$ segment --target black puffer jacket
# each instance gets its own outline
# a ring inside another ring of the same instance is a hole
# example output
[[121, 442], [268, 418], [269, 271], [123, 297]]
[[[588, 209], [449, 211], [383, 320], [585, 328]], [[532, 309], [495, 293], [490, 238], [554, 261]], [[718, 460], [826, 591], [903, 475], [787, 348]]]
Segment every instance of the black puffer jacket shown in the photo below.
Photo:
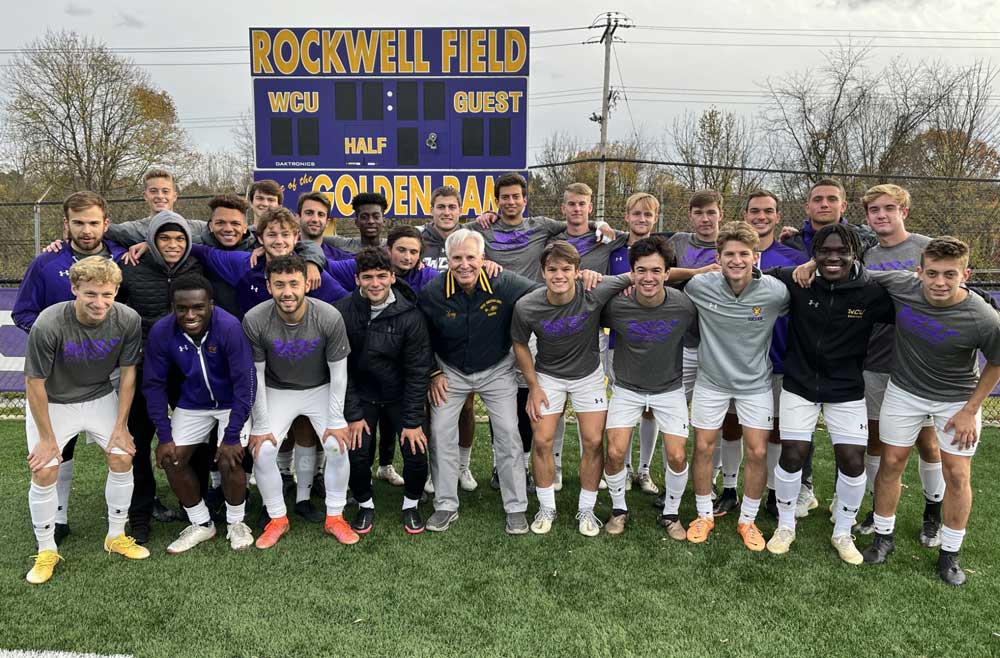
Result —
[[[119, 290], [118, 301], [125, 303], [141, 315], [143, 340], [145, 340], [151, 327], [158, 320], [171, 312], [171, 301], [169, 297], [169, 289], [172, 281], [184, 274], [191, 273], [203, 274], [202, 265], [195, 259], [190, 257], [191, 245], [191, 234], [187, 222], [179, 215], [170, 211], [161, 211], [151, 221], [148, 240], [149, 250], [142, 257], [137, 265], [122, 265], [123, 280]], [[168, 267], [155, 244], [155, 236], [158, 228], [167, 223], [176, 223], [188, 237], [187, 249], [179, 262], [172, 267]]]
[[378, 315], [375, 319], [371, 319], [371, 306], [359, 289], [334, 304], [343, 317], [351, 348], [348, 360], [348, 383], [345, 401], [345, 419], [350, 422], [363, 419], [361, 403], [401, 403], [403, 428], [414, 428], [422, 425], [432, 356], [428, 331], [423, 315], [416, 305], [417, 297], [405, 283], [397, 283], [392, 287], [396, 301]]

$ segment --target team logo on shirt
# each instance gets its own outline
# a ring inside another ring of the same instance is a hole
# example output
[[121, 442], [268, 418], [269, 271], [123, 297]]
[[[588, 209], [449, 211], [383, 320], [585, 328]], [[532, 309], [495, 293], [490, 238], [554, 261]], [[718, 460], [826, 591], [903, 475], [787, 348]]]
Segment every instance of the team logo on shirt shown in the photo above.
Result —
[[932, 318], [918, 312], [908, 306], [903, 306], [898, 309], [896, 317], [896, 323], [899, 328], [912, 335], [916, 336], [933, 345], [937, 345], [948, 338], [962, 335], [958, 330], [952, 329]]
[[530, 230], [505, 232], [495, 232], [493, 238], [490, 242], [490, 247], [497, 251], [507, 251], [519, 249], [529, 244], [531, 235], [535, 233], [535, 229], [528, 229]]
[[216, 354], [218, 350], [216, 345], [208, 345], [206, 348], [206, 352], [210, 354]]
[[60, 277], [68, 277], [69, 275], [69, 271], [68, 269], [66, 270], [60, 270], [58, 273]]
[[68, 341], [63, 344], [62, 353], [63, 361], [70, 363], [85, 361], [98, 360], [108, 358], [117, 345], [121, 342], [122, 338], [110, 338], [112, 339], [90, 340], [85, 340], [78, 342], [74, 342]]
[[808, 301], [808, 305], [813, 308], [817, 308], [817, 310], [820, 306], [820, 304], [817, 300], [811, 299]]
[[640, 343], [662, 343], [666, 341], [680, 321], [679, 319], [668, 320], [651, 320], [643, 321], [631, 320], [627, 321], [627, 329], [625, 333], [629, 342]]
[[482, 312], [488, 317], [492, 317], [496, 316], [503, 302], [502, 300], [495, 298], [490, 298], [483, 302], [479, 307]]
[[189, 350], [188, 345], [184, 344], [182, 344], [178, 346], [178, 351], [181, 352], [185, 352]]
[[762, 313], [763, 308], [759, 306], [755, 306], [751, 308], [753, 316], [748, 318], [749, 321], [761, 321], [764, 319]]
[[543, 320], [540, 323], [543, 334], [547, 337], [561, 337], [573, 335], [580, 332], [584, 327], [586, 321], [591, 312], [586, 311], [578, 315], [561, 318], [549, 321]]
[[457, 315], [455, 311], [448, 310], [445, 314], [446, 319], [453, 320], [457, 317]]
[[848, 318], [859, 318], [857, 319], [863, 318], [865, 313], [865, 309], [853, 309], [849, 308], [847, 311]]
[[292, 361], [298, 361], [307, 357], [315, 351], [320, 342], [319, 338], [313, 339], [296, 339], [288, 341], [284, 341], [280, 339], [276, 339], [272, 341], [272, 346], [277, 357], [286, 359]]

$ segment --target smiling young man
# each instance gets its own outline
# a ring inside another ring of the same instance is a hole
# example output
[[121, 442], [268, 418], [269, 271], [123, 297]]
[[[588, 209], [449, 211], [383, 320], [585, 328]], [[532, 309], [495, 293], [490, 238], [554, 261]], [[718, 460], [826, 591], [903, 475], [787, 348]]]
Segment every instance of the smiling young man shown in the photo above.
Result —
[[[382, 439], [394, 442], [398, 435], [404, 462], [403, 478], [405, 489], [403, 504], [403, 526], [409, 534], [423, 533], [424, 525], [417, 508], [427, 475], [427, 439], [423, 432], [425, 401], [432, 359], [426, 323], [417, 305], [417, 296], [410, 287], [398, 283], [389, 259], [383, 250], [378, 248], [362, 248], [355, 257], [357, 291], [335, 305], [343, 317], [351, 348], [347, 363], [351, 374], [347, 386], [344, 415], [349, 424], [352, 449], [350, 453], [351, 471], [350, 488], [360, 507], [351, 527], [360, 534], [368, 533], [373, 526], [375, 511], [371, 482], [371, 470], [374, 459], [373, 433], [377, 426]], [[388, 464], [391, 468], [392, 456], [390, 451]]]
[[[418, 294], [425, 284], [440, 274], [438, 270], [428, 266], [421, 266], [421, 255], [423, 246], [419, 229], [405, 224], [394, 227], [390, 230], [386, 240], [386, 247], [394, 276], [400, 281], [406, 284]], [[347, 290], [353, 290], [356, 286], [356, 259], [352, 256], [352, 260], [330, 261], [328, 270], [337, 282]]]
[[278, 437], [284, 437], [297, 417], [305, 415], [319, 438], [327, 458], [325, 474], [326, 504], [325, 530], [343, 544], [355, 544], [359, 538], [342, 516], [350, 470], [348, 451], [350, 447], [348, 427], [343, 415], [347, 376], [347, 356], [351, 349], [341, 314], [331, 305], [306, 296], [306, 265], [298, 256], [280, 256], [269, 260], [266, 267], [267, 287], [272, 299], [253, 308], [244, 318], [243, 326], [253, 350], [257, 381], [249, 446], [254, 453], [256, 481], [271, 520], [255, 543], [260, 550], [272, 547], [289, 528], [281, 478], [277, 463]]
[[283, 202], [283, 188], [278, 182], [272, 179], [263, 179], [254, 182], [251, 186], [247, 195], [253, 213], [254, 225], [267, 211], [280, 206]]
[[[212, 427], [217, 426], [218, 445], [217, 458], [226, 505], [227, 537], [234, 551], [246, 549], [254, 542], [249, 527], [244, 523], [247, 483], [242, 459], [249, 434], [249, 415], [254, 396], [255, 374], [251, 349], [239, 320], [221, 308], [214, 308], [212, 284], [200, 275], [192, 274], [176, 279], [170, 289], [173, 313], [159, 320], [150, 331], [145, 350], [143, 386], [150, 417], [157, 429], [156, 463], [165, 471], [172, 489], [185, 509], [190, 524], [166, 550], [172, 554], [184, 552], [215, 536], [215, 527], [201, 492], [197, 476], [189, 462], [197, 446], [208, 442]], [[169, 415], [168, 375], [172, 369], [181, 374], [180, 392], [173, 413]]]
[[699, 365], [691, 403], [691, 425], [695, 427], [694, 478], [697, 517], [688, 527], [688, 540], [694, 543], [705, 542], [714, 526], [711, 497], [713, 457], [719, 432], [730, 403], [734, 401], [745, 444], [744, 496], [740, 508], [737, 530], [747, 548], [754, 551], [764, 550], [765, 543], [755, 523], [764, 487], [767, 437], [773, 428], [773, 398], [771, 386], [771, 367], [768, 352], [776, 319], [788, 310], [789, 292], [776, 278], [761, 274], [757, 268], [759, 239], [756, 231], [744, 222], [733, 222], [724, 226], [717, 239], [718, 262], [722, 270], [694, 276], [684, 290], [697, 307], [701, 342], [698, 349]]
[[[647, 412], [653, 416], [656, 428], [662, 433], [666, 466], [664, 503], [660, 521], [671, 538], [680, 541], [687, 539], [686, 531], [678, 516], [679, 507], [688, 479], [688, 466], [685, 452], [688, 432], [687, 404], [682, 384], [682, 337], [697, 320], [696, 308], [684, 292], [665, 286], [674, 255], [666, 239], [655, 236], [640, 239], [631, 246], [629, 258], [636, 288], [629, 296], [615, 296], [605, 306], [602, 313], [602, 325], [612, 328], [617, 338], [613, 362], [614, 380], [607, 421], [608, 445], [605, 472], [614, 510], [627, 511], [625, 496], [625, 455], [630, 445], [634, 426]], [[610, 534], [623, 532], [627, 514], [615, 514], [605, 527]]]
[[[39, 315], [29, 334], [25, 367], [27, 404], [26, 433], [31, 483], [27, 499], [38, 550], [33, 567], [26, 576], [29, 584], [45, 583], [62, 557], [58, 554], [54, 536], [57, 507], [56, 483], [61, 451], [82, 430], [105, 451], [109, 470], [105, 489], [109, 526], [104, 543], [105, 550], [133, 559], [145, 559], [150, 553], [124, 533], [133, 486], [132, 457], [136, 450], [126, 424], [136, 383], [136, 365], [141, 357], [141, 320], [136, 312], [114, 301], [122, 277], [118, 266], [106, 258], [90, 256], [71, 265], [69, 277], [75, 299], [50, 306]], [[117, 395], [110, 379], [114, 368], [120, 368], [120, 383]]]
[[[603, 434], [607, 410], [606, 386], [599, 353], [598, 334], [601, 329], [601, 310], [610, 298], [631, 284], [631, 274], [607, 278], [589, 292], [578, 279], [580, 256], [574, 247], [565, 241], [555, 241], [546, 247], [540, 259], [545, 288], [529, 292], [516, 303], [511, 328], [511, 338], [518, 365], [528, 385], [527, 411], [533, 428], [532, 459], [540, 508], [530, 528], [537, 534], [548, 533], [556, 516], [554, 481], [556, 470], [551, 446], [567, 400], [572, 403], [579, 422], [582, 451], [579, 469], [581, 484], [577, 517], [580, 534], [596, 537], [602, 524], [593, 512], [603, 467]], [[613, 521], [624, 528], [626, 510], [615, 508]], [[528, 345], [531, 335], [537, 338], [537, 354], [533, 357]], [[621, 488], [624, 493], [624, 476], [622, 472]]]
[[360, 237], [327, 236], [323, 239], [326, 244], [339, 250], [350, 258], [363, 247], [379, 247], [383, 246], [382, 232], [386, 224], [385, 213], [388, 208], [388, 203], [384, 195], [377, 193], [360, 193], [353, 197], [351, 203], [354, 213], [354, 221]]

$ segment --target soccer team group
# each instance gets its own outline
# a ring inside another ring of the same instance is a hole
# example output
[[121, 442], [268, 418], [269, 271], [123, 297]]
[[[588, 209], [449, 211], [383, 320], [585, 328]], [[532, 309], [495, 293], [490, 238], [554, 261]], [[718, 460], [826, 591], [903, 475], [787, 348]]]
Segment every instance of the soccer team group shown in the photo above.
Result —
[[[748, 550], [785, 554], [795, 540], [796, 520], [819, 505], [812, 491], [812, 437], [821, 413], [836, 454], [832, 546], [846, 564], [881, 564], [894, 549], [893, 533], [902, 473], [915, 443], [926, 504], [920, 542], [940, 548], [938, 575], [950, 585], [966, 581], [958, 559], [971, 506], [970, 467], [981, 429], [981, 406], [1000, 378], [1000, 315], [983, 292], [967, 287], [969, 248], [955, 237], [928, 238], [905, 230], [911, 196], [896, 185], [877, 185], [862, 196], [867, 225], [847, 224], [845, 188], [835, 179], [818, 180], [808, 193], [802, 229], [782, 231], [778, 197], [764, 189], [751, 194], [740, 211], [743, 220], [725, 222], [722, 195], [704, 190], [689, 198], [690, 232], [654, 233], [660, 205], [651, 194], [636, 193], [627, 200], [625, 233], [591, 220], [591, 188], [578, 182], [566, 187], [561, 220], [524, 216], [528, 187], [520, 174], [503, 174], [494, 183], [497, 211], [460, 225], [460, 192], [446, 185], [432, 192], [432, 220], [421, 228], [397, 224], [384, 239], [386, 200], [380, 194], [358, 193], [352, 203], [360, 238], [326, 237], [331, 201], [320, 192], [300, 195], [295, 213], [281, 206], [283, 191], [273, 180], [254, 183], [248, 199], [226, 194], [210, 199], [208, 221], [186, 220], [172, 210], [178, 194], [171, 173], [154, 169], [143, 180], [149, 218], [110, 225], [106, 201], [93, 192], [77, 192], [64, 201], [65, 242], [55, 242], [29, 265], [12, 316], [29, 337], [25, 362], [30, 515], [39, 550], [26, 580], [45, 583], [61, 560], [57, 546], [69, 532], [68, 506], [77, 438], [100, 445], [108, 460], [106, 550], [133, 559], [146, 558], [152, 518], [169, 512], [158, 502], [153, 463], [163, 469], [189, 523], [166, 551], [178, 554], [214, 537], [223, 518], [232, 549], [270, 549], [290, 530], [289, 516], [319, 523], [342, 544], [355, 544], [376, 522], [371, 473], [403, 487], [402, 524], [406, 532], [445, 531], [459, 518], [459, 491], [478, 487], [469, 467], [475, 424], [472, 399], [478, 394], [489, 416], [494, 466], [491, 484], [501, 492], [508, 534], [549, 533], [557, 520], [555, 492], [560, 490], [566, 402], [574, 409], [580, 444], [578, 530], [586, 536], [624, 533], [629, 517], [625, 494], [635, 484], [648, 494], [660, 493], [648, 470], [660, 436], [665, 474], [660, 523], [672, 540], [704, 543], [722, 515], [738, 515], [737, 532]], [[263, 503], [256, 539], [245, 518], [250, 483], [255, 483]], [[678, 513], [691, 473], [696, 517], [685, 526]], [[762, 501], [778, 527], [767, 541], [755, 523]], [[612, 514], [602, 521], [594, 513], [599, 488], [610, 494]], [[433, 512], [424, 523], [418, 505], [423, 495], [433, 495]], [[858, 524], [866, 489], [873, 491], [873, 511]], [[875, 534], [862, 553], [851, 534]], [[539, 505], [531, 523], [526, 516], [532, 491]], [[392, 465], [396, 444], [402, 454], [402, 477]], [[631, 440], [637, 425], [640, 445], [635, 465]], [[349, 489], [358, 510], [345, 520]], [[744, 469], [742, 499], [735, 493], [741, 463]], [[695, 430], [692, 457], [688, 464], [689, 425]], [[291, 516], [284, 497], [295, 493]], [[977, 352], [988, 362], [980, 375]]]

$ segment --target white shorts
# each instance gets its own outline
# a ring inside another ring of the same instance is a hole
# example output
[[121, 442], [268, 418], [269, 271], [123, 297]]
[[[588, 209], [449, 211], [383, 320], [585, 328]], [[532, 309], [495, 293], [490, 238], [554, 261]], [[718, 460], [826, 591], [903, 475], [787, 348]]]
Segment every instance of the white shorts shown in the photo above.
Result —
[[[782, 392], [783, 374], [776, 374], [772, 373], [771, 381], [772, 387], [772, 408], [775, 413], [778, 413], [780, 408], [780, 397]], [[726, 414], [736, 414], [735, 400], [731, 400]]]
[[[61, 452], [69, 441], [83, 431], [87, 431], [87, 443], [95, 442], [106, 451], [118, 414], [118, 395], [113, 391], [107, 395], [86, 402], [69, 404], [48, 403], [50, 424]], [[26, 433], [28, 453], [32, 451], [40, 440], [40, 435], [29, 405], [25, 405], [26, 413]], [[58, 459], [52, 459], [45, 467], [58, 466]], [[110, 452], [114, 454], [128, 454], [118, 448], [113, 448]]]
[[688, 414], [686, 398], [682, 386], [672, 391], [654, 394], [636, 392], [622, 387], [614, 386], [608, 410], [607, 429], [626, 428], [631, 429], [638, 423], [641, 416], [647, 410], [652, 412], [657, 422], [658, 428], [661, 433], [673, 436], [688, 437]]
[[[879, 420], [880, 439], [882, 443], [894, 446], [908, 448], [913, 446], [925, 421], [929, 419], [936, 428], [940, 450], [952, 455], [971, 457], [975, 454], [979, 441], [969, 449], [963, 450], [952, 444], [954, 434], [953, 430], [945, 431], [944, 427], [954, 414], [963, 408], [965, 402], [945, 402], [928, 400], [905, 391], [897, 386], [890, 380], [885, 393]], [[982, 414], [981, 410], [976, 413], [976, 431], [981, 440]]]
[[698, 429], [716, 430], [722, 427], [731, 400], [735, 402], [735, 408], [740, 424], [746, 427], [765, 430], [773, 430], [773, 397], [770, 391], [752, 394], [736, 394], [720, 392], [697, 383], [694, 389], [691, 406], [691, 425]]
[[683, 347], [682, 352], [682, 379], [683, 387], [688, 403], [692, 400], [698, 369], [698, 348], [693, 348]]
[[781, 441], [811, 441], [821, 410], [833, 445], [847, 445], [866, 446], [868, 439], [868, 424], [865, 401], [861, 399], [852, 401], [836, 403], [816, 403], [783, 389], [780, 398], [779, 430]]
[[[217, 425], [217, 438], [221, 445], [225, 431], [228, 426], [230, 413], [230, 409], [200, 410], [194, 410], [177, 407], [173, 412], [170, 419], [174, 444], [178, 446], [195, 445], [209, 442], [209, 433], [213, 425]], [[249, 419], [242, 429], [240, 435], [240, 442], [243, 447], [247, 446], [250, 429]]]
[[[889, 373], [883, 373], [864, 370], [863, 375], [865, 386], [865, 400], [868, 419], [878, 421], [880, 417], [880, 412], [883, 402], [887, 385], [889, 381]], [[933, 419], [926, 417], [922, 427], [934, 427]]]
[[602, 412], [608, 409], [606, 384], [603, 369], [599, 367], [584, 378], [569, 380], [553, 377], [540, 372], [536, 375], [538, 383], [548, 399], [550, 405], [542, 410], [542, 415], [562, 414], [568, 397], [571, 401], [574, 409], [577, 413]]
[[[518, 388], [527, 388], [527, 383], [517, 365], [516, 355], [514, 353], [512, 345], [510, 353], [514, 359], [514, 368], [516, 384]], [[528, 348], [531, 355], [532, 361], [534, 364], [537, 354], [537, 338], [533, 332], [529, 337]]]
[[[322, 438], [326, 430], [330, 401], [329, 384], [310, 389], [300, 390], [266, 388], [267, 404], [271, 432], [279, 442], [286, 436], [294, 420], [300, 416], [306, 416], [318, 437]], [[339, 451], [339, 447], [335, 444], [334, 449]]]

